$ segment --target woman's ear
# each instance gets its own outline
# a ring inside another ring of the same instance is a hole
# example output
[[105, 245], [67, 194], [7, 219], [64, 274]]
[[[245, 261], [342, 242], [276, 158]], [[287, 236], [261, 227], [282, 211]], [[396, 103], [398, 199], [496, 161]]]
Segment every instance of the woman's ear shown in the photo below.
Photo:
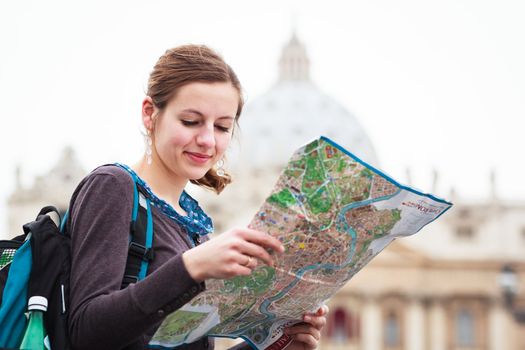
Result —
[[142, 118], [143, 124], [146, 130], [146, 131], [150, 132], [153, 130], [154, 122], [155, 109], [156, 109], [151, 98], [152, 97], [146, 96], [143, 101], [142, 104]]

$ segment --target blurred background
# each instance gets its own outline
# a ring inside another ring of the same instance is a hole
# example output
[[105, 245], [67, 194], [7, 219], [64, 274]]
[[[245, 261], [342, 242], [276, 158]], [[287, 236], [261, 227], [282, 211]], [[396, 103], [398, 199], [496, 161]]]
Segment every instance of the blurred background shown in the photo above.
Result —
[[[525, 349], [525, 186], [523, 179], [525, 96], [525, 4], [521, 1], [386, 1], [223, 1], [87, 1], [21, 1], [0, 3], [0, 100], [3, 131], [0, 141], [3, 165], [0, 171], [0, 240], [20, 234], [22, 224], [32, 219], [41, 206], [53, 203], [65, 211], [70, 194], [83, 176], [97, 165], [117, 161], [133, 164], [143, 153], [139, 111], [149, 73], [157, 58], [169, 47], [187, 43], [204, 43], [219, 51], [236, 71], [244, 87], [246, 106], [226, 164], [235, 181], [218, 197], [194, 188], [189, 189], [213, 217], [218, 232], [233, 225], [246, 225], [272, 187], [292, 151], [317, 136], [326, 135], [398, 181], [454, 202], [452, 210], [414, 236], [393, 242], [330, 301], [331, 313], [319, 349], [415, 350], [420, 349]], [[222, 340], [217, 348], [224, 348], [230, 342]]]

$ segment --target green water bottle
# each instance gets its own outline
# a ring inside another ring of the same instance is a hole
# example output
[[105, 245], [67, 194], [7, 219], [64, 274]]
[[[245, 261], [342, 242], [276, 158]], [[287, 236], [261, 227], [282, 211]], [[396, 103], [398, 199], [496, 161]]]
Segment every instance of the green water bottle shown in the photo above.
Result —
[[44, 325], [44, 314], [47, 310], [48, 302], [45, 297], [37, 296], [33, 296], [29, 298], [28, 305], [29, 320], [19, 349], [26, 350], [45, 350], [44, 340], [47, 334], [46, 333]]

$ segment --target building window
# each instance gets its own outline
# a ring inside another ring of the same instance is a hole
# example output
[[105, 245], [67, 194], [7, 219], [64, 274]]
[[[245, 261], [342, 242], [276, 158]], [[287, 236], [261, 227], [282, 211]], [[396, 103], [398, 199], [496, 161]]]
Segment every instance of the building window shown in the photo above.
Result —
[[359, 338], [359, 317], [353, 313], [342, 308], [337, 308], [332, 314], [332, 316], [329, 320], [327, 327], [327, 334], [331, 341], [339, 344], [356, 342]]
[[470, 213], [469, 209], [463, 208], [465, 209], [462, 209], [458, 210], [458, 217], [462, 219], [466, 219], [470, 217]]
[[401, 346], [401, 332], [400, 321], [397, 313], [390, 311], [387, 315], [385, 320], [384, 337], [384, 343], [387, 348], [395, 348]]
[[469, 240], [473, 239], [474, 235], [474, 228], [471, 226], [458, 226], [456, 230], [456, 234], [457, 238], [464, 240]]
[[345, 311], [341, 309], [337, 309], [335, 313], [334, 318], [334, 328], [332, 338], [333, 338], [335, 342], [343, 343], [347, 341], [348, 336], [347, 331], [347, 317]]
[[456, 314], [455, 326], [456, 330], [456, 340], [457, 346], [462, 347], [471, 347], [475, 345], [475, 326], [474, 317], [471, 311], [463, 308], [459, 310]]

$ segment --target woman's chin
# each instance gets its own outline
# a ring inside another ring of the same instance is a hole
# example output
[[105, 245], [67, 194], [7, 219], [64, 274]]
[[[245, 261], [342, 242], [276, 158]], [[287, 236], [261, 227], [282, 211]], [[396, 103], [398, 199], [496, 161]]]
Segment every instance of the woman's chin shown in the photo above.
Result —
[[195, 172], [191, 174], [188, 175], [189, 180], [196, 181], [203, 178], [206, 174], [208, 170], [204, 171], [206, 172]]

